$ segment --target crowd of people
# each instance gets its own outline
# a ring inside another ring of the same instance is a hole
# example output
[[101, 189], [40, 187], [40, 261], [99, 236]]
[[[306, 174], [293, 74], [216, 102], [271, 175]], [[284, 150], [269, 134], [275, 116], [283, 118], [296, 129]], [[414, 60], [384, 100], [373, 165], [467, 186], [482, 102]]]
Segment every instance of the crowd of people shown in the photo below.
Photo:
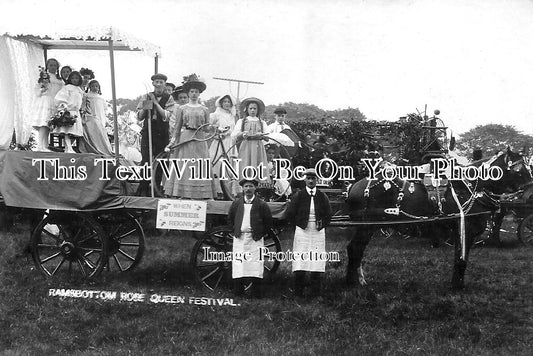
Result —
[[[168, 179], [164, 179], [160, 172], [156, 172], [155, 184], [162, 186], [165, 196], [186, 199], [213, 199], [221, 194], [221, 188], [217, 185], [220, 171], [220, 159], [223, 154], [226, 159], [240, 159], [239, 167], [265, 167], [265, 173], [272, 164], [267, 155], [269, 135], [278, 134], [281, 128], [290, 128], [284, 121], [286, 112], [282, 107], [276, 110], [276, 121], [269, 126], [264, 119], [265, 105], [262, 100], [253, 97], [244, 99], [238, 108], [235, 98], [228, 93], [217, 98], [215, 111], [211, 113], [200, 101], [200, 95], [207, 87], [204, 81], [194, 74], [185, 77], [180, 86], [169, 83], [166, 75], [158, 73], [151, 77], [154, 90], [142, 96], [137, 106], [137, 120], [144, 125], [141, 132], [141, 144], [142, 164], [147, 164], [164, 151], [170, 152], [170, 158], [179, 159], [181, 163], [189, 160], [214, 162], [212, 180], [191, 179], [191, 170], [186, 169], [179, 178], [174, 170]], [[285, 187], [283, 194], [290, 195], [290, 190], [285, 182], [272, 182], [270, 174], [266, 174], [261, 183]], [[138, 195], [148, 195], [149, 182], [141, 182]], [[217, 130], [220, 140], [207, 141], [211, 130]], [[238, 187], [233, 187], [235, 193], [243, 193]], [[149, 126], [151, 133], [151, 147], [149, 141]], [[239, 109], [242, 114], [242, 118], [237, 117]]]
[[[180, 87], [167, 82], [168, 77], [161, 73], [151, 76], [153, 91], [142, 96], [137, 106], [137, 121], [143, 127], [140, 131], [141, 143], [141, 164], [148, 164], [163, 151], [168, 151], [171, 158], [186, 160], [210, 159], [216, 161], [225, 150], [225, 158], [240, 159], [240, 167], [264, 167], [270, 174], [273, 168], [272, 161], [276, 154], [276, 147], [268, 144], [270, 135], [274, 136], [291, 127], [285, 122], [286, 110], [280, 107], [275, 110], [276, 121], [269, 125], [264, 121], [265, 105], [261, 99], [253, 97], [244, 99], [238, 108], [235, 98], [228, 94], [221, 95], [216, 101], [216, 110], [212, 113], [199, 101], [199, 96], [206, 88], [206, 83], [195, 74], [185, 77]], [[73, 70], [68, 65], [61, 68], [57, 59], [49, 58], [40, 73], [34, 116], [34, 128], [39, 132], [38, 151], [48, 151], [50, 130], [64, 138], [65, 152], [74, 153], [73, 140], [78, 139], [78, 152], [112, 156], [113, 151], [105, 130], [105, 120], [106, 102], [102, 97], [99, 83], [90, 69]], [[263, 274], [263, 263], [258, 257], [259, 249], [264, 246], [264, 239], [272, 227], [272, 218], [270, 210], [264, 201], [255, 194], [257, 187], [271, 178], [268, 174], [261, 182], [260, 177], [249, 178], [239, 175], [239, 198], [232, 203], [227, 220], [235, 230], [234, 253], [250, 253], [252, 258], [248, 260], [232, 260], [236, 295], [244, 295], [244, 285], [251, 277], [254, 281], [252, 295], [261, 298], [261, 281]], [[294, 240], [294, 251], [300, 253], [325, 252], [325, 229], [331, 216], [331, 209], [326, 195], [316, 189], [317, 175], [313, 168], [305, 172], [306, 188], [296, 193], [288, 205], [286, 217], [297, 225]], [[184, 199], [213, 199], [219, 194], [213, 180], [192, 179], [191, 170], [185, 169], [179, 179], [175, 171], [167, 179], [155, 176], [156, 182], [161, 182], [166, 196]], [[295, 295], [303, 296], [305, 283], [305, 272], [311, 272], [312, 295], [319, 292], [321, 275], [325, 270], [325, 261], [312, 261], [294, 260], [293, 265], [295, 280]], [[290, 186], [287, 181], [279, 180], [273, 186], [282, 194], [291, 195]], [[147, 195], [150, 181], [141, 181], [138, 193]], [[208, 131], [217, 129], [219, 139], [208, 143]], [[129, 142], [131, 138], [126, 134], [121, 140]], [[238, 110], [243, 113], [241, 117], [237, 115]], [[215, 165], [215, 178], [218, 171]], [[63, 119], [54, 121], [53, 117]], [[219, 149], [222, 143], [224, 150]]]
[[78, 71], [73, 70], [69, 65], [61, 67], [59, 62], [54, 58], [50, 58], [45, 62], [45, 67], [41, 68], [38, 80], [32, 114], [32, 126], [38, 132], [37, 145], [37, 151], [49, 151], [49, 137], [51, 132], [62, 137], [64, 142], [65, 152], [74, 154], [73, 141], [79, 139], [78, 151], [84, 153], [94, 153], [104, 155], [112, 155], [112, 148], [105, 130], [105, 113], [107, 105], [105, 100], [102, 96], [99, 83], [95, 78], [94, 72], [87, 68], [82, 68]]

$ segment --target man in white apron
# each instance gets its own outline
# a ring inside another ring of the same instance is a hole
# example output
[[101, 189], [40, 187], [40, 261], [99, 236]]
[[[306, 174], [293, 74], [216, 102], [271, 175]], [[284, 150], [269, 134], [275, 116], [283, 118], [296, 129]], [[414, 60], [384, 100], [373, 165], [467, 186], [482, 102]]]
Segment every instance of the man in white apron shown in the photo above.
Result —
[[305, 175], [306, 188], [295, 194], [288, 206], [285, 217], [296, 225], [295, 229], [293, 249], [294, 257], [292, 265], [292, 270], [294, 274], [294, 294], [297, 296], [303, 296], [306, 272], [311, 272], [311, 294], [316, 295], [320, 294], [322, 274], [325, 272], [326, 260], [320, 258], [321, 254], [325, 254], [326, 250], [325, 237], [325, 228], [329, 223], [331, 219], [331, 208], [327, 196], [316, 188], [317, 176], [315, 169], [310, 168], [306, 170]]
[[239, 182], [243, 189], [243, 196], [232, 203], [228, 216], [228, 220], [234, 231], [232, 268], [232, 277], [234, 280], [235, 294], [238, 296], [243, 296], [246, 282], [253, 282], [251, 291], [253, 297], [262, 298], [262, 292], [261, 288], [263, 275], [264, 264], [260, 257], [261, 248], [265, 246], [263, 237], [272, 229], [272, 216], [269, 208], [267, 204], [254, 194], [260, 181], [243, 179]]

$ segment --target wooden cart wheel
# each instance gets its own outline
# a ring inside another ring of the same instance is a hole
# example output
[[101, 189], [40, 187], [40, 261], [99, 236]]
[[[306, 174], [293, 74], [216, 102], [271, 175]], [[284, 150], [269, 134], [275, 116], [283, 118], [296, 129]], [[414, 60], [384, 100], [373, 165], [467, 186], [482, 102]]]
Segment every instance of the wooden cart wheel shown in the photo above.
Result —
[[526, 216], [520, 223], [517, 230], [518, 239], [523, 243], [526, 244], [533, 245], [533, 214], [529, 214], [531, 215]]
[[[232, 261], [210, 262], [205, 261], [207, 257], [206, 253], [225, 253], [232, 252], [233, 234], [233, 230], [228, 226], [221, 226], [213, 229], [207, 232], [202, 239], [198, 240], [193, 248], [190, 261], [194, 274], [196, 280], [210, 290], [214, 290], [225, 287], [231, 287], [232, 279]], [[281, 245], [278, 235], [272, 230], [264, 242], [265, 247], [272, 251], [281, 252]], [[276, 260], [271, 261], [265, 258], [264, 265], [264, 278], [271, 276], [278, 269], [280, 262]]]
[[99, 215], [96, 219], [102, 227], [107, 237], [109, 246], [108, 255], [109, 257], [107, 267], [110, 271], [118, 269], [121, 272], [129, 271], [139, 264], [144, 253], [145, 245], [145, 235], [142, 227], [139, 222], [131, 213], [122, 211]]
[[66, 275], [70, 277], [76, 277], [89, 278], [97, 276], [102, 270], [107, 260], [107, 240], [103, 231], [99, 224], [89, 215], [80, 213], [60, 211], [52, 211], [38, 224], [32, 235], [32, 255], [37, 269], [47, 276]]

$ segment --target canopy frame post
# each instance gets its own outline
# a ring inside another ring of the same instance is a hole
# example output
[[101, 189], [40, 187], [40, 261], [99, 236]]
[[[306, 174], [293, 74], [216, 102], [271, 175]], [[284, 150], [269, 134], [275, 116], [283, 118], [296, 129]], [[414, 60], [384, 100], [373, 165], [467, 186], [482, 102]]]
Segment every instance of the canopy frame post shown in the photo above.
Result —
[[111, 37], [108, 41], [109, 45], [110, 62], [111, 76], [112, 100], [113, 119], [114, 135], [114, 141], [115, 157], [116, 163], [118, 166], [119, 158], [119, 149], [118, 126], [118, 119], [117, 110], [116, 95], [115, 78], [114, 55], [113, 40]]

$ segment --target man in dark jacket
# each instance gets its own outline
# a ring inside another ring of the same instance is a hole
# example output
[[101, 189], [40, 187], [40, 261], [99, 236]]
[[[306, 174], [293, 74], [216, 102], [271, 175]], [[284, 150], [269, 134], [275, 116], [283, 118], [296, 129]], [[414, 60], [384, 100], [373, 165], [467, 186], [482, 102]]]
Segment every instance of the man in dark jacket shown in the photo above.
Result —
[[[174, 107], [175, 103], [171, 95], [166, 93], [166, 86], [167, 76], [163, 74], [154, 74], [151, 78], [154, 87], [154, 91], [142, 96], [140, 101], [137, 106], [137, 118], [139, 122], [144, 121], [143, 127], [141, 133], [141, 150], [142, 160], [141, 165], [150, 164], [150, 153], [148, 127], [148, 119], [151, 119], [152, 145], [152, 158], [156, 156], [163, 151], [169, 141], [169, 123], [174, 113]], [[138, 195], [148, 195], [148, 181], [142, 181], [139, 187]], [[155, 184], [160, 184], [161, 180], [161, 173], [160, 171], [155, 178]]]
[[255, 192], [259, 183], [257, 180], [250, 180], [242, 179], [239, 184], [243, 187], [244, 196], [232, 202], [228, 216], [228, 223], [233, 227], [234, 233], [233, 249], [232, 272], [232, 276], [235, 282], [235, 294], [241, 297], [244, 293], [244, 287], [246, 282], [251, 279], [253, 283], [252, 286], [252, 296], [261, 298], [262, 294], [261, 287], [263, 275], [263, 262], [259, 257], [261, 252], [261, 248], [264, 247], [264, 236], [268, 234], [272, 227], [272, 217], [271, 212], [267, 204], [259, 198], [255, 196]]
[[294, 292], [296, 296], [303, 296], [306, 272], [311, 272], [311, 282], [312, 294], [317, 295], [320, 293], [322, 275], [325, 271], [326, 261], [320, 257], [322, 253], [326, 253], [325, 242], [325, 228], [330, 222], [332, 213], [328, 198], [325, 194], [316, 188], [317, 176], [315, 169], [310, 168], [306, 170], [305, 175], [306, 188], [296, 193], [289, 203], [286, 213], [285, 218], [296, 225], [295, 229], [293, 249], [294, 257], [292, 268], [294, 275]]

